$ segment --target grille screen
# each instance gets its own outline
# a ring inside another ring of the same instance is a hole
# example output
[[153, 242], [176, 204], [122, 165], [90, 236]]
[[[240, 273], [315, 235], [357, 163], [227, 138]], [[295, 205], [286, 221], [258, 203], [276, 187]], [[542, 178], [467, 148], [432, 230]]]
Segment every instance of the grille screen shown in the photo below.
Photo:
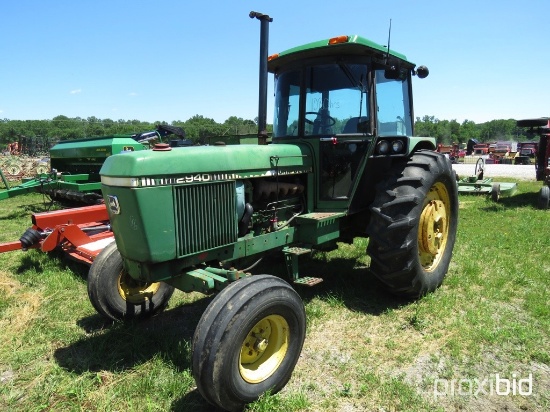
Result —
[[177, 230], [177, 252], [180, 257], [236, 242], [237, 238], [236, 203], [235, 198], [236, 194], [235, 181], [180, 186], [174, 187], [175, 214]]

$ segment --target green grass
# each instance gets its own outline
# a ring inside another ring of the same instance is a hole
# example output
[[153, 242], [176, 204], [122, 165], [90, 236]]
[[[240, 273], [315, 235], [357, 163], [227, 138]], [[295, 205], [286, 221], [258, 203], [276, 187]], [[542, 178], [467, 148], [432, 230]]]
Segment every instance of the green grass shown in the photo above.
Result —
[[[550, 212], [535, 209], [540, 182], [519, 182], [519, 193], [494, 205], [483, 197], [461, 196], [459, 231], [450, 270], [441, 289], [416, 301], [398, 299], [386, 294], [368, 270], [369, 260], [364, 253], [369, 240], [357, 238], [352, 245], [342, 244], [335, 251], [318, 253], [303, 262], [303, 275], [322, 276], [326, 280], [316, 287], [298, 289], [306, 305], [308, 320], [306, 342], [291, 381], [279, 394], [264, 396], [246, 409], [250, 411], [380, 411], [485, 410], [489, 408], [533, 411], [550, 409], [550, 311], [549, 307], [550, 253]], [[167, 311], [151, 319], [113, 325], [96, 314], [88, 300], [86, 286], [87, 267], [65, 260], [62, 254], [18, 251], [0, 254], [0, 410], [41, 411], [123, 411], [192, 411], [211, 410], [196, 389], [190, 370], [190, 346], [195, 326], [209, 301], [196, 294], [175, 293]], [[447, 382], [492, 379], [497, 373], [508, 378], [533, 376], [532, 396], [458, 395], [434, 396], [434, 384], [443, 379]], [[41, 195], [26, 195], [0, 202], [0, 242], [16, 240], [30, 224], [30, 212], [44, 210]], [[255, 272], [284, 275], [282, 260], [271, 260]]]

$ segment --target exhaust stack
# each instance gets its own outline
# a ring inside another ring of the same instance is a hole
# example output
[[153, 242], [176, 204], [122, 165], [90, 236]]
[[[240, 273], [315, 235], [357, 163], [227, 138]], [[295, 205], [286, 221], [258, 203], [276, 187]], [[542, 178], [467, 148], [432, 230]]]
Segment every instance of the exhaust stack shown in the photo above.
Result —
[[251, 11], [249, 15], [252, 18], [256, 18], [261, 21], [260, 44], [259, 84], [259, 94], [258, 117], [258, 144], [267, 145], [267, 97], [268, 75], [267, 66], [269, 35], [269, 23], [274, 20], [268, 15], [257, 12]]

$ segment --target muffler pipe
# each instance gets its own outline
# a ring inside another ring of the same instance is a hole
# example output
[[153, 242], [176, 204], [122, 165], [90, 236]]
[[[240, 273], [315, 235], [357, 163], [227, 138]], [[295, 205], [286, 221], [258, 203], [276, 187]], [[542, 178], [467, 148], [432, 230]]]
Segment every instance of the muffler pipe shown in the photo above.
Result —
[[268, 76], [267, 66], [268, 58], [269, 28], [269, 23], [274, 20], [268, 15], [257, 12], [251, 11], [249, 15], [252, 18], [256, 18], [261, 21], [260, 38], [260, 53], [259, 76], [259, 93], [258, 116], [258, 144], [267, 145], [267, 98]]

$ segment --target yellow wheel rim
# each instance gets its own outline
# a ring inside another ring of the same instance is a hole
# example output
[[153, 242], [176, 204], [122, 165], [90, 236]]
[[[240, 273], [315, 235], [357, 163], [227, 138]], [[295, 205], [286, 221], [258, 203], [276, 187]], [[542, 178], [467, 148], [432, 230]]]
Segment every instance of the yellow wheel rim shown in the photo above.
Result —
[[426, 198], [420, 218], [418, 233], [419, 257], [421, 264], [426, 271], [433, 271], [439, 263], [444, 253], [448, 238], [450, 209], [450, 198], [447, 189], [443, 183], [436, 183], [430, 189]]
[[241, 376], [246, 382], [253, 383], [259, 383], [270, 377], [277, 369], [283, 360], [288, 350], [289, 336], [289, 329], [287, 321], [281, 315], [270, 315], [259, 321], [249, 332], [242, 344], [239, 362], [239, 369]]
[[141, 282], [135, 280], [123, 270], [119, 274], [117, 285], [118, 285], [118, 291], [121, 297], [126, 301], [135, 304], [140, 304], [152, 298], [155, 293], [160, 289], [160, 282], [151, 283]]

